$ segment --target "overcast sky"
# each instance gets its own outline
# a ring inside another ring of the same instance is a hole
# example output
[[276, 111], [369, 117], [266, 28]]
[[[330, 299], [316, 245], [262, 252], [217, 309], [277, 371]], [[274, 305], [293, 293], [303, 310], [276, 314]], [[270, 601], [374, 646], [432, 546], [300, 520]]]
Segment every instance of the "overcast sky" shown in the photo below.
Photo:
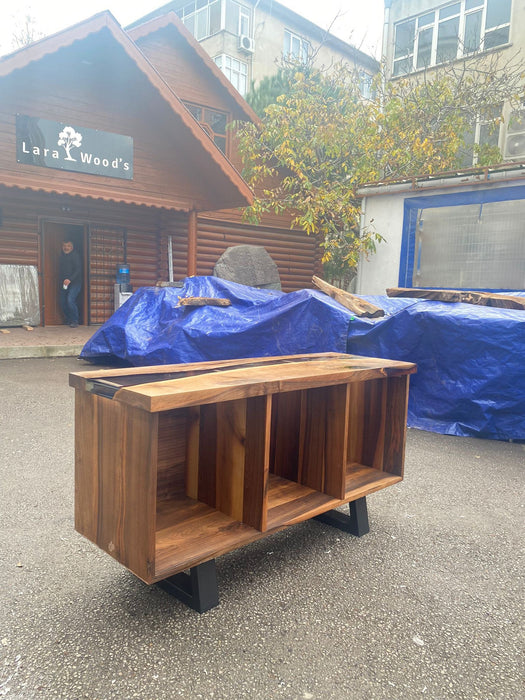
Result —
[[[104, 10], [110, 10], [121, 25], [125, 26], [156, 8], [163, 5], [166, 1], [144, 0], [91, 0], [87, 1], [75, 0], [32, 0], [27, 3], [22, 2], [16, 8], [14, 3], [7, 0], [0, 0], [0, 55], [13, 51], [12, 36], [18, 23], [27, 12], [35, 19], [36, 26], [45, 35], [59, 31]], [[335, 18], [331, 31], [342, 39], [379, 58], [380, 54], [383, 13], [383, 0], [311, 0], [278, 0], [284, 5], [326, 29], [327, 29]]]

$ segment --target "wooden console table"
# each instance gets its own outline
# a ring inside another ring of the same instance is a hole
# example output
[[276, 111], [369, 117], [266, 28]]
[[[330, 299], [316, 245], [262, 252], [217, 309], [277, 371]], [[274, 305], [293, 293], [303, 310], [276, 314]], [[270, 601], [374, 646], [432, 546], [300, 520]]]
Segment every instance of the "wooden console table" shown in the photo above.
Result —
[[[365, 496], [402, 480], [409, 376], [417, 369], [410, 363], [329, 353], [312, 355], [251, 359], [72, 373], [69, 384], [75, 388], [75, 528], [148, 584], [159, 582], [200, 612], [218, 603], [213, 558], [294, 524], [318, 516], [338, 527], [360, 534], [367, 529]], [[338, 511], [328, 512], [350, 502], [352, 521]], [[179, 573], [191, 568], [190, 575]]]

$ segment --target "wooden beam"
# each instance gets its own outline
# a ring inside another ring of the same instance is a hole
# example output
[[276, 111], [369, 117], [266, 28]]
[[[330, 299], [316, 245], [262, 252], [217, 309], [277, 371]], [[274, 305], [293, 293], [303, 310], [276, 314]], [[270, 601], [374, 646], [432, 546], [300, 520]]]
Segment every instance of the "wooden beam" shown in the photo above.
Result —
[[187, 258], [187, 275], [192, 276], [196, 275], [197, 265], [197, 212], [193, 210], [189, 212], [188, 223], [188, 235]]

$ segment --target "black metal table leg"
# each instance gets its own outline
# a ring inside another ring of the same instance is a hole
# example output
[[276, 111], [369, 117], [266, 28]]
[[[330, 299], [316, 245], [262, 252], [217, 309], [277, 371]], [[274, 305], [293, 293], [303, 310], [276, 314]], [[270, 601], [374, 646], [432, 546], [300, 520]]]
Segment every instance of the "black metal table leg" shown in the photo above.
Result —
[[208, 561], [191, 568], [188, 573], [182, 572], [158, 582], [158, 586], [199, 613], [203, 613], [219, 604], [218, 590], [215, 559]]
[[356, 536], [360, 537], [368, 533], [370, 529], [369, 526], [366, 497], [363, 497], [349, 503], [349, 516], [337, 510], [331, 510], [314, 517], [319, 521]]

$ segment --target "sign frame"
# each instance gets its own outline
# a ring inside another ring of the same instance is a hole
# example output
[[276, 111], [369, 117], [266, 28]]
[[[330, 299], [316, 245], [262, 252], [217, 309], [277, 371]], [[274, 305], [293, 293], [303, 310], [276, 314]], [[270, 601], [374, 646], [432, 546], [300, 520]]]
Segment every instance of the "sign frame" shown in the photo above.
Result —
[[127, 180], [133, 180], [133, 137], [81, 127], [65, 122], [57, 122], [40, 118], [16, 114], [16, 152], [17, 162], [22, 164]]

